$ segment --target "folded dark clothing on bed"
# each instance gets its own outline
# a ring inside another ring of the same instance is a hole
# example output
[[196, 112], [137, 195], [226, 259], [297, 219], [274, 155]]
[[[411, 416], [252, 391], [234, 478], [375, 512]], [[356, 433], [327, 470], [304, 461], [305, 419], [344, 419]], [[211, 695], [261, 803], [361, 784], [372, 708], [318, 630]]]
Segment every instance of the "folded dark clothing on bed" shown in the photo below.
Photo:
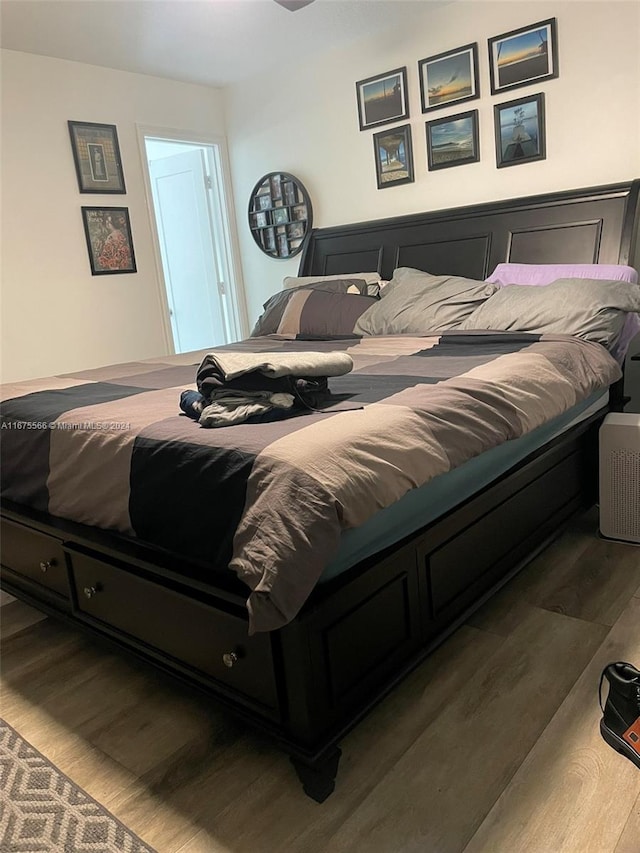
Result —
[[199, 420], [202, 410], [206, 404], [204, 396], [197, 391], [191, 390], [185, 390], [181, 392], [180, 401], [180, 408], [187, 416], [195, 420]]
[[[206, 405], [206, 399], [198, 391], [190, 390], [185, 390], [181, 393], [180, 400], [180, 408], [185, 415], [198, 422]], [[275, 408], [264, 411], [261, 411], [245, 419], [247, 423], [268, 423], [283, 419], [292, 416], [292, 412], [286, 409]], [[296, 414], [302, 413], [297, 409]]]
[[202, 410], [198, 419], [201, 426], [214, 427], [261, 419], [270, 412], [279, 410], [283, 414], [289, 410], [301, 408], [316, 411], [326, 402], [329, 393], [327, 377], [345, 374], [352, 369], [353, 361], [347, 353], [247, 353], [213, 352], [207, 354], [198, 368], [196, 379], [199, 392], [202, 396]]
[[234, 389], [282, 391], [286, 393], [291, 377], [307, 379], [345, 375], [352, 370], [353, 362], [350, 356], [343, 352], [332, 352], [328, 353], [316, 352], [290, 353], [286, 352], [242, 353], [227, 351], [216, 351], [206, 354], [197, 371], [196, 376], [198, 390], [206, 397], [217, 388], [222, 386]]
[[213, 396], [223, 391], [232, 391], [252, 393], [293, 393], [292, 389], [296, 388], [302, 393], [306, 390], [307, 386], [311, 389], [324, 390], [328, 388], [327, 377], [296, 377], [289, 375], [276, 378], [272, 378], [258, 372], [247, 373], [235, 379], [227, 380], [221, 377], [214, 367], [208, 366], [202, 370], [198, 370], [197, 381], [198, 388], [205, 401], [209, 401]]

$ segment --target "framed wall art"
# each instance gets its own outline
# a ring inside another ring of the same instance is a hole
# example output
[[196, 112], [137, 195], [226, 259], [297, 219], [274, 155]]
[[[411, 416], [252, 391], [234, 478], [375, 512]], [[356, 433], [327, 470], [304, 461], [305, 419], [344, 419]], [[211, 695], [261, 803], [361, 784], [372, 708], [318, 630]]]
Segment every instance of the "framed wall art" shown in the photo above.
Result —
[[373, 127], [402, 120], [409, 117], [409, 113], [407, 93], [407, 71], [404, 67], [356, 82], [358, 111], [360, 131]]
[[488, 39], [491, 93], [496, 94], [506, 90], [537, 83], [543, 80], [558, 77], [558, 57], [556, 19], [552, 18]]
[[478, 47], [476, 42], [453, 50], [420, 60], [418, 64], [420, 82], [422, 113], [475, 99], [480, 96], [478, 77]]
[[478, 110], [473, 110], [468, 112], [426, 122], [427, 156], [429, 170], [436, 170], [479, 161]]
[[128, 209], [124, 207], [90, 207], [82, 206], [83, 221], [92, 275], [120, 274], [137, 272], [132, 239]]
[[378, 189], [414, 182], [414, 174], [411, 133], [411, 126], [407, 125], [379, 132], [373, 135], [377, 182]]
[[546, 159], [544, 93], [533, 95], [494, 106], [494, 118], [497, 168]]
[[72, 150], [80, 193], [103, 193], [124, 194], [126, 191], [118, 141], [116, 126], [112, 125], [73, 121], [68, 121]]

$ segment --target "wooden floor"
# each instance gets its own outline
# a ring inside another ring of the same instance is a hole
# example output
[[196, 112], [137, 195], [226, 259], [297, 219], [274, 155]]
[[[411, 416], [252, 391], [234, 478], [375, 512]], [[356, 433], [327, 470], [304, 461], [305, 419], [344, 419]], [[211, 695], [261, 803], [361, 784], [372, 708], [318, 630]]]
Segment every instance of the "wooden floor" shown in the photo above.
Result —
[[14, 600], [2, 606], [2, 718], [160, 853], [461, 853], [640, 853], [640, 771], [606, 745], [599, 735], [598, 681], [603, 666], [614, 659], [640, 663], [640, 548], [596, 538], [597, 517], [591, 513], [577, 520], [551, 547], [477, 613], [345, 739], [336, 792], [321, 806], [304, 796], [287, 758], [268, 742], [148, 668], [111, 653]]

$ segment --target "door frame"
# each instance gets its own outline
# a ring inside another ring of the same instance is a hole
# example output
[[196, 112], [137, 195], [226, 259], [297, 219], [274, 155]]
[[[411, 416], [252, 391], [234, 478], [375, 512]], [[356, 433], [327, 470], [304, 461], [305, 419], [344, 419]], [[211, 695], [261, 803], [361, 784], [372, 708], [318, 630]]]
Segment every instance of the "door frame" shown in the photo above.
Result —
[[220, 135], [155, 126], [136, 124], [138, 143], [143, 175], [148, 217], [151, 230], [156, 276], [157, 291], [163, 326], [163, 334], [168, 353], [175, 353], [163, 265], [145, 142], [145, 138], [150, 137], [163, 141], [202, 145], [217, 146], [220, 155], [219, 198], [225, 241], [218, 249], [224, 254], [230, 280], [225, 282], [226, 294], [228, 298], [230, 329], [232, 337], [239, 340], [247, 337], [249, 333], [248, 312], [242, 275], [235, 209], [230, 177], [230, 166], [226, 138]]

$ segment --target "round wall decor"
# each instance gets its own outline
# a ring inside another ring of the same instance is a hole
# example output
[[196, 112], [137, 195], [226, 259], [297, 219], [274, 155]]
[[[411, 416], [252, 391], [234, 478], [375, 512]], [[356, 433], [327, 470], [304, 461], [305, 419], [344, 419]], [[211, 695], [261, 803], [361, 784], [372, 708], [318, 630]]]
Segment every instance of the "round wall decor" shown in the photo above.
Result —
[[287, 172], [272, 172], [261, 178], [254, 187], [250, 197], [248, 215], [251, 232], [258, 247], [269, 256], [282, 259], [293, 257], [302, 250], [305, 240], [312, 228], [312, 209], [309, 195], [300, 180]]

